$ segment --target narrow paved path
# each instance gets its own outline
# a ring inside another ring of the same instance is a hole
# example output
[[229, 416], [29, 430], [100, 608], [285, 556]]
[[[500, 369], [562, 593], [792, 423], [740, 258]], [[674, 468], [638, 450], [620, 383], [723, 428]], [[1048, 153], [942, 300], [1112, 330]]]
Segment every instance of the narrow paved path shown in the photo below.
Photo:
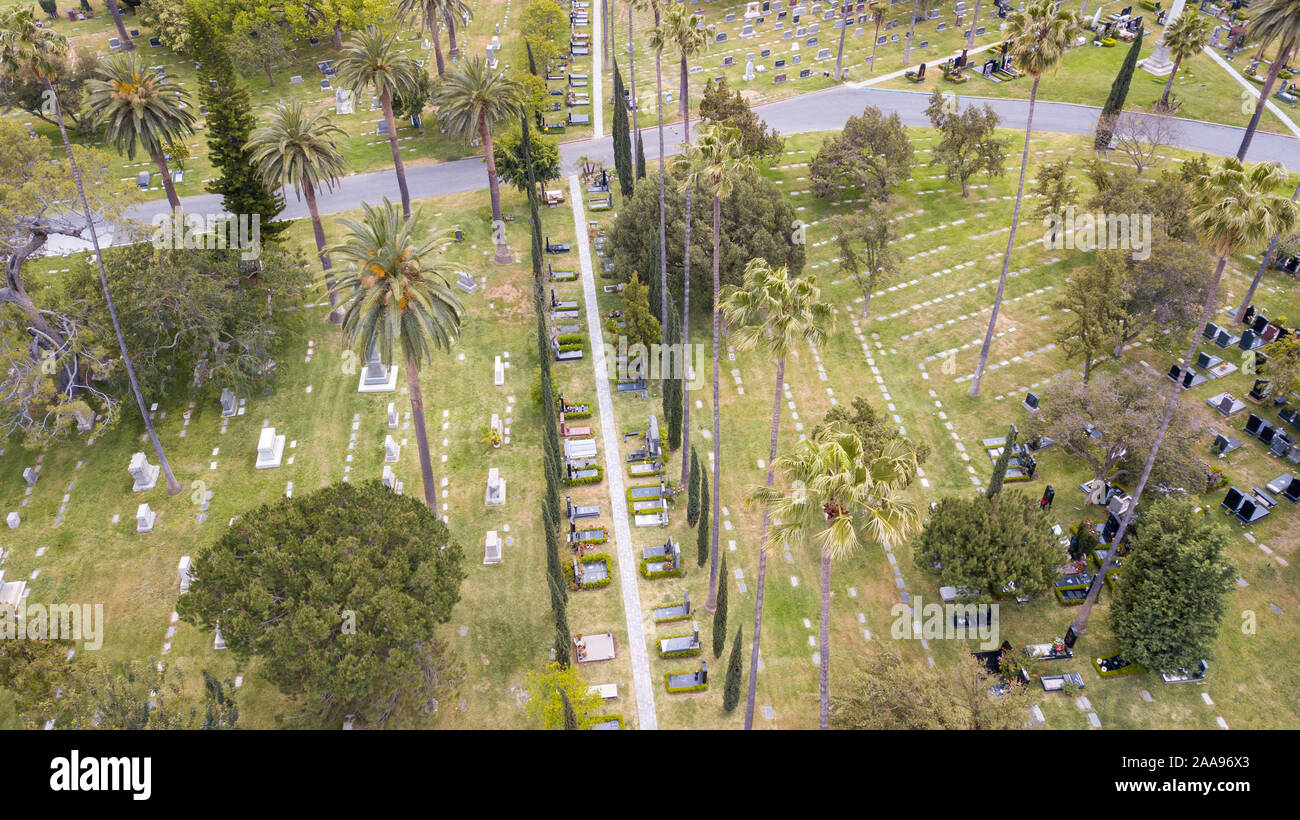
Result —
[[633, 549], [625, 494], [619, 436], [613, 412], [608, 375], [611, 371], [606, 358], [584, 208], [585, 190], [577, 176], [570, 176], [570, 190], [576, 234], [575, 242], [581, 269], [581, 276], [604, 451], [605, 477], [613, 520], [620, 589], [623, 599], [634, 688], [640, 729], [658, 729], [638, 584], [638, 565]]

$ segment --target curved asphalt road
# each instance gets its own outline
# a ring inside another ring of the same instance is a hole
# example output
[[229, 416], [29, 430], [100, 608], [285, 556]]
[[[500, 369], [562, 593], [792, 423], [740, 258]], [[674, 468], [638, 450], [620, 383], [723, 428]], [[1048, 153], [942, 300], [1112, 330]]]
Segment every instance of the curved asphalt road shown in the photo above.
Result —
[[[787, 134], [841, 129], [849, 116], [857, 114], [870, 104], [889, 112], [897, 112], [905, 125], [929, 125], [924, 112], [928, 99], [927, 93], [851, 86], [841, 86], [756, 106], [761, 117], [779, 132]], [[482, 156], [437, 164], [407, 165], [406, 172], [412, 200], [486, 188]], [[331, 192], [317, 196], [321, 213], [334, 213], [358, 208], [363, 201], [378, 202], [384, 197], [397, 198], [394, 173], [390, 170], [348, 176]], [[1093, 134], [1100, 108], [1040, 100], [1035, 108], [1036, 133]], [[1178, 147], [1220, 156], [1235, 154], [1245, 129], [1193, 120], [1180, 120], [1181, 134]], [[1292, 170], [1300, 169], [1300, 141], [1293, 137], [1257, 131], [1247, 158], [1253, 161], [1275, 160]], [[566, 172], [572, 171], [583, 154], [612, 165], [612, 137], [605, 137], [560, 144], [561, 163]], [[1023, 130], [1028, 110], [1027, 100], [993, 98], [961, 97], [962, 106], [988, 103], [999, 116], [1003, 128]], [[182, 198], [183, 209], [192, 213], [219, 213], [222, 209], [220, 195], [205, 194]], [[132, 209], [130, 216], [148, 225], [156, 214], [169, 211], [165, 200], [157, 200]], [[293, 219], [307, 217], [307, 207], [288, 190], [283, 217]], [[666, 155], [674, 154], [683, 138], [681, 124], [665, 126]], [[654, 127], [643, 129], [647, 159], [657, 159], [657, 140]]]

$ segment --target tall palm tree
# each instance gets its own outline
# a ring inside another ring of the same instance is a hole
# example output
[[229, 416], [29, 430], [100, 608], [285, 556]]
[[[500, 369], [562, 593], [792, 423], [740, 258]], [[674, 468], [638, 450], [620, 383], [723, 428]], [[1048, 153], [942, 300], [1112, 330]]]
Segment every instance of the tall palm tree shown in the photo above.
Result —
[[833, 76], [837, 82], [843, 79], [842, 67], [843, 51], [847, 30], [849, 23], [852, 18], [852, 13], [855, 6], [851, 4], [845, 6], [843, 12], [841, 20], [841, 33], [838, 46], [835, 71]]
[[[634, 9], [641, 5], [645, 0], [627, 0], [628, 12], [628, 39], [629, 89], [632, 102], [632, 124], [633, 152], [637, 151], [641, 138], [638, 121], [639, 103], [636, 92], [636, 80], [634, 60], [635, 49], [634, 26]], [[622, 100], [617, 104], [624, 104]]]
[[[1234, 316], [1234, 324], [1240, 325], [1244, 322], [1246, 312], [1253, 300], [1255, 294], [1264, 274], [1273, 258], [1282, 237], [1282, 233], [1275, 233], [1272, 237], [1265, 254], [1262, 258], [1245, 296]], [[1296, 202], [1300, 195], [1300, 183], [1298, 183], [1291, 197], [1291, 202]]]
[[340, 83], [355, 93], [360, 93], [370, 87], [378, 97], [383, 111], [401, 199], [403, 216], [409, 219], [411, 212], [410, 199], [393, 110], [393, 99], [410, 90], [416, 83], [415, 72], [422, 70], [400, 50], [396, 33], [386, 33], [375, 26], [366, 30], [354, 33], [345, 44], [335, 66]]
[[[776, 381], [771, 421], [766, 486], [769, 490], [773, 487], [787, 355], [801, 339], [815, 346], [823, 344], [833, 327], [834, 315], [830, 305], [820, 300], [820, 291], [813, 276], [801, 274], [790, 275], [788, 267], [773, 268], [764, 258], [750, 260], [746, 267], [743, 284], [738, 288], [729, 286], [724, 294], [722, 308], [735, 339], [735, 345], [742, 350], [760, 350], [776, 362]], [[767, 556], [767, 537], [770, 521], [770, 510], [765, 507], [761, 526], [755, 615], [746, 711], [745, 728], [752, 729], [763, 609]]]
[[1175, 60], [1159, 102], [1162, 109], [1167, 109], [1174, 80], [1184, 59], [1190, 58], [1201, 52], [1209, 42], [1210, 32], [1207, 18], [1197, 13], [1181, 14], [1163, 33], [1163, 42]]
[[190, 107], [188, 93], [178, 85], [170, 84], [166, 73], [150, 70], [137, 52], [104, 56], [93, 79], [86, 82], [87, 110], [96, 126], [104, 128], [105, 140], [133, 160], [138, 146], [142, 147], [158, 167], [170, 206], [174, 209], [181, 207], [166, 160], [165, 146], [192, 133], [195, 119]]
[[451, 239], [448, 231], [430, 232], [421, 223], [419, 210], [414, 219], [399, 214], [396, 206], [385, 198], [382, 207], [364, 203], [362, 220], [341, 219], [347, 237], [331, 252], [355, 265], [355, 271], [345, 276], [340, 286], [352, 288], [342, 327], [344, 342], [359, 352], [375, 349], [386, 364], [392, 363], [397, 353], [405, 364], [426, 506], [437, 511], [437, 495], [430, 456], [419, 375], [420, 366], [432, 362], [435, 351], [450, 349], [461, 329], [463, 307], [452, 291], [447, 278], [459, 270], [449, 263], [438, 263], [437, 258]]
[[449, 54], [454, 57], [459, 55], [459, 49], [456, 36], [457, 29], [463, 24], [467, 24], [473, 15], [473, 8], [462, 0], [440, 0], [443, 10], [443, 17], [448, 30], [449, 42]]
[[666, 239], [665, 194], [666, 181], [663, 118], [662, 55], [667, 43], [661, 30], [660, 0], [630, 0], [633, 4], [643, 8], [648, 6], [654, 15], [654, 27], [651, 33], [650, 44], [655, 53], [656, 85], [656, 106], [658, 123], [659, 165], [659, 236], [658, 240], [660, 269], [661, 321], [661, 345], [666, 352], [669, 341], [667, 259]]
[[433, 92], [433, 102], [441, 122], [452, 133], [466, 139], [478, 138], [484, 148], [496, 244], [495, 261], [502, 264], [510, 262], [512, 258], [506, 241], [501, 209], [499, 184], [496, 172], [492, 130], [498, 123], [511, 120], [522, 103], [523, 93], [518, 83], [502, 74], [491, 70], [483, 58], [475, 56], [464, 61], [456, 68], [448, 72]]
[[966, 38], [967, 44], [967, 49], [974, 48], [974, 43], [975, 32], [978, 25], [980, 9], [981, 11], [982, 0], [976, 0], [976, 4], [974, 10], [968, 33]]
[[879, 36], [879, 32], [886, 15], [886, 10], [885, 6], [873, 1], [869, 7], [871, 20], [875, 27], [871, 58], [872, 73], [876, 71], [874, 61], [877, 51]]
[[[1300, 212], [1295, 202], [1273, 193], [1273, 189], [1285, 179], [1285, 171], [1275, 163], [1263, 163], [1247, 169], [1236, 158], [1227, 158], [1195, 182], [1196, 200], [1191, 213], [1192, 221], [1203, 241], [1213, 249], [1217, 259], [1206, 294], [1201, 316], [1180, 364], [1185, 371], [1189, 368], [1200, 339], [1199, 332], [1212, 316], [1222, 275], [1231, 255], [1242, 246], [1255, 246], [1266, 237], [1291, 230], [1300, 220]], [[1127, 532], [1134, 511], [1138, 505], [1184, 387], [1181, 379], [1171, 386], [1163, 416], [1134, 492], [1132, 501], [1109, 548], [1100, 572], [1096, 575], [1073, 626], [1077, 636], [1082, 636], [1102, 583]]]
[[680, 169], [684, 186], [699, 184], [713, 193], [712, 325], [713, 335], [712, 368], [713, 410], [713, 482], [710, 581], [706, 611], [713, 612], [716, 607], [716, 593], [718, 542], [718, 523], [722, 485], [720, 478], [719, 357], [721, 306], [720, 255], [721, 204], [723, 198], [729, 197], [737, 179], [754, 172], [753, 158], [744, 155], [737, 129], [720, 123], [710, 123], [700, 129], [698, 141], [674, 161], [675, 168]]
[[437, 74], [441, 76], [445, 70], [445, 62], [442, 50], [439, 19], [444, 16], [445, 0], [398, 0], [397, 9], [397, 20], [405, 21], [414, 15], [418, 18], [422, 30], [428, 31], [433, 44]]
[[56, 72], [55, 64], [68, 55], [67, 38], [46, 27], [36, 26], [32, 9], [12, 8], [0, 13], [0, 68], [6, 73], [29, 72], [43, 83], [52, 103], [60, 134], [94, 251], [101, 285], [130, 386], [166, 482], [168, 495], [175, 495], [183, 489], [175, 476], [151, 421], [125, 340], [110, 291], [96, 229], [85, 194], [82, 175], [73, 153], [52, 79]]
[[1056, 68], [1081, 25], [1081, 20], [1075, 12], [1057, 8], [1055, 0], [1029, 0], [1023, 11], [1009, 15], [1006, 34], [1016, 64], [1033, 78], [1031, 89], [1017, 195], [1001, 272], [990, 319], [969, 393], [973, 397], [978, 397], [1004, 293], [1009, 264], [1021, 210], [1036, 97], [1043, 74]]
[[248, 144], [252, 161], [265, 182], [276, 189], [292, 185], [297, 196], [306, 200], [332, 310], [331, 320], [339, 321], [337, 292], [331, 271], [331, 264], [317, 202], [317, 193], [320, 188], [333, 189], [345, 170], [345, 161], [339, 149], [339, 141], [346, 137], [346, 133], [332, 122], [325, 110], [309, 114], [301, 102], [287, 104], [281, 101], [264, 125], [251, 132]]
[[831, 424], [812, 438], [802, 441], [795, 451], [778, 459], [776, 464], [790, 490], [784, 491], [761, 487], [751, 495], [766, 505], [775, 521], [771, 536], [775, 542], [814, 544], [820, 553], [819, 728], [829, 729], [829, 621], [831, 564], [852, 555], [864, 541], [893, 543], [911, 534], [919, 519], [915, 506], [899, 497], [899, 492], [911, 479], [918, 469], [914, 451], [893, 440], [877, 453], [867, 451], [854, 429], [842, 423]]
[[1252, 17], [1247, 26], [1247, 36], [1261, 42], [1261, 49], [1267, 44], [1272, 43], [1276, 50], [1253, 113], [1236, 155], [1237, 160], [1244, 159], [1280, 71], [1296, 52], [1300, 42], [1300, 5], [1292, 0], [1263, 0], [1258, 6], [1251, 9]]
[[105, 0], [105, 5], [111, 16], [119, 34], [120, 46], [123, 51], [131, 51], [135, 50], [135, 46], [124, 24], [119, 6], [115, 0]]
[[913, 45], [914, 35], [916, 20], [918, 15], [926, 15], [930, 9], [936, 4], [935, 0], [914, 0], [914, 4], [910, 19], [909, 29], [905, 45], [904, 66], [910, 65], [910, 55]]

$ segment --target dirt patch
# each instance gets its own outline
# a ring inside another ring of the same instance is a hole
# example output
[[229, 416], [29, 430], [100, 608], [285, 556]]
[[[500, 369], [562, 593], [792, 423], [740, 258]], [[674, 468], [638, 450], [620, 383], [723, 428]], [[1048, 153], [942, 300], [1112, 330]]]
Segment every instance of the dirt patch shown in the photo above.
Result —
[[495, 303], [494, 313], [499, 318], [513, 319], [531, 316], [533, 307], [532, 295], [517, 285], [506, 282], [490, 288], [485, 292], [488, 299]]

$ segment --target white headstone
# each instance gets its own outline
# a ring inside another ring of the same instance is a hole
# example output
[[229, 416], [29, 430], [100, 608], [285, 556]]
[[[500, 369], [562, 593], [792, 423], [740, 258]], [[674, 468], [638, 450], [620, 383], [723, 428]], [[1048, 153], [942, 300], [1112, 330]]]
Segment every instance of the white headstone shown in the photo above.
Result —
[[286, 435], [277, 435], [275, 427], [265, 427], [261, 431], [257, 448], [256, 469], [263, 469], [278, 468], [281, 464], [286, 439]]
[[341, 115], [347, 115], [355, 112], [355, 93], [348, 89], [342, 88], [336, 89], [336, 114]]
[[745, 70], [743, 77], [744, 81], [752, 81], [755, 77], [753, 56], [752, 55], [747, 58]]
[[396, 489], [396, 477], [391, 466], [384, 464], [382, 472], [381, 479], [384, 486], [391, 490]]
[[399, 422], [398, 414], [394, 403], [390, 402], [387, 406], [387, 425], [388, 429], [397, 429]]
[[180, 580], [180, 590], [182, 594], [187, 592], [193, 579], [192, 568], [192, 560], [190, 556], [183, 556], [180, 560], [178, 566], [178, 572]]
[[369, 350], [365, 366], [363, 367], [358, 386], [358, 392], [366, 393], [371, 392], [391, 392], [395, 390], [398, 371], [398, 365], [385, 365], [382, 361], [378, 350], [372, 346]]
[[486, 565], [501, 563], [502, 557], [501, 544], [496, 530], [490, 530], [486, 532], [485, 547], [485, 551], [483, 563]]
[[235, 394], [227, 388], [222, 390], [220, 401], [222, 417], [232, 417], [237, 414], [238, 404]]
[[146, 455], [142, 452], [136, 452], [132, 457], [127, 470], [134, 479], [133, 492], [138, 492], [152, 490], [156, 485], [161, 466], [149, 464]]
[[37, 482], [38, 474], [34, 467], [28, 467], [23, 470], [22, 475], [25, 482], [29, 485], [33, 485]]
[[490, 506], [500, 506], [505, 504], [506, 498], [506, 481], [500, 477], [498, 468], [493, 467], [489, 469], [485, 499], [485, 505]]
[[390, 435], [386, 435], [384, 443], [384, 461], [387, 463], [394, 463], [398, 461], [400, 456], [400, 446], [396, 440]]
[[494, 385], [499, 387], [504, 385], [505, 380], [504, 365], [500, 356], [496, 356], [494, 364]]
[[151, 509], [147, 503], [141, 503], [137, 509], [137, 533], [142, 534], [151, 532], [154, 526], [157, 513]]
[[6, 519], [7, 524], [10, 529], [17, 529], [21, 522], [19, 514], [15, 511], [8, 513]]
[[221, 650], [226, 649], [226, 643], [218, 625], [215, 629], [214, 646], [214, 650]]

